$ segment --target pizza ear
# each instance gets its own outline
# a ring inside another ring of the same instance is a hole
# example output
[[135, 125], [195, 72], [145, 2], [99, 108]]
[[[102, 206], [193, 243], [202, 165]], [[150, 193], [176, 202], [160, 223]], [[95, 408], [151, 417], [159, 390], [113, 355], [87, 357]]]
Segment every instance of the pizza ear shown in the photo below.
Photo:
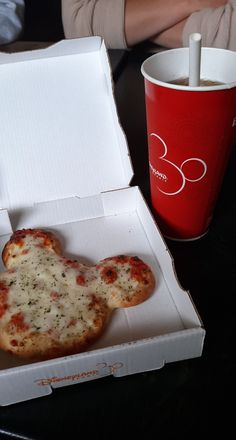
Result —
[[44, 231], [40, 229], [23, 229], [14, 232], [10, 239], [6, 244], [3, 250], [2, 255], [2, 259], [4, 263], [5, 267], [10, 268], [17, 265], [20, 258], [30, 253], [35, 246], [39, 248], [45, 249], [45, 248], [54, 252], [59, 255], [61, 255], [61, 246], [60, 242], [54, 234], [48, 231]]
[[101, 280], [107, 292], [107, 303], [110, 309], [125, 307], [125, 308], [137, 305], [148, 299], [155, 287], [155, 278], [149, 266], [137, 257], [131, 257], [122, 255], [122, 256], [107, 258], [101, 261], [97, 266]]

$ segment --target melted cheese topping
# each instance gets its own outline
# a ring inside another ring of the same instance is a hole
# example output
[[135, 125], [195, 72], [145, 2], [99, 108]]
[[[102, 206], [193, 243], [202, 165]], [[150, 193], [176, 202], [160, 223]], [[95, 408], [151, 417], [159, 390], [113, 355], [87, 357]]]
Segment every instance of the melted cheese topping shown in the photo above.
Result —
[[1, 275], [0, 280], [4, 282], [8, 288], [7, 309], [1, 319], [2, 325], [9, 323], [16, 316], [23, 315], [24, 324], [28, 332], [49, 332], [53, 338], [62, 341], [68, 338], [81, 334], [88, 329], [93, 329], [101, 309], [97, 306], [95, 298], [99, 297], [105, 307], [111, 306], [114, 295], [127, 299], [138, 286], [138, 281], [130, 276], [130, 264], [125, 263], [112, 266], [109, 258], [98, 266], [88, 267], [57, 255], [54, 251], [43, 246], [41, 238], [36, 238], [31, 235], [24, 237], [24, 244], [17, 248], [16, 258], [12, 257], [10, 270]]

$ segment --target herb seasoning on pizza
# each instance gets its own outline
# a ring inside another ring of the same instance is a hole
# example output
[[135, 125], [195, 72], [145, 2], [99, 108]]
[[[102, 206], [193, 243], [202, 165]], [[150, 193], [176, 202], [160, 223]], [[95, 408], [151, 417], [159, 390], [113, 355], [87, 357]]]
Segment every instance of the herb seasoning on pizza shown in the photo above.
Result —
[[3, 249], [2, 258], [7, 270], [0, 274], [0, 348], [21, 357], [40, 359], [47, 359], [83, 351], [100, 336], [110, 317], [112, 311], [116, 308], [134, 306], [146, 300], [152, 293], [155, 283], [153, 274], [149, 267], [138, 257], [127, 256], [123, 255], [104, 259], [94, 266], [87, 266], [76, 261], [69, 260], [62, 255], [60, 242], [53, 233], [39, 229], [17, 230], [12, 236]]

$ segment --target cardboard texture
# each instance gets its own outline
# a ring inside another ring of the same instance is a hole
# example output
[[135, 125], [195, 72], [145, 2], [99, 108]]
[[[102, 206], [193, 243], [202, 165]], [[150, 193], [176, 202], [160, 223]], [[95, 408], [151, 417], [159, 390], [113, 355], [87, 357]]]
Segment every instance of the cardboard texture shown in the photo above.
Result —
[[[1, 109], [0, 126], [1, 138], [0, 161], [0, 246], [1, 250], [15, 229], [41, 227], [54, 231], [62, 240], [65, 255], [93, 265], [105, 257], [121, 254], [137, 255], [150, 265], [156, 277], [156, 288], [152, 296], [144, 303], [134, 307], [115, 311], [105, 333], [87, 352], [43, 362], [24, 362], [1, 351], [0, 356], [0, 405], [6, 405], [50, 394], [54, 388], [94, 379], [109, 375], [120, 376], [161, 368], [165, 363], [200, 356], [202, 352], [205, 331], [188, 293], [181, 288], [176, 277], [171, 256], [138, 187], [129, 187], [133, 172], [126, 140], [118, 120], [113, 94], [110, 68], [104, 43], [97, 37], [63, 41], [46, 49], [10, 55], [0, 55], [0, 85]], [[1, 262], [0, 271], [5, 270]]]

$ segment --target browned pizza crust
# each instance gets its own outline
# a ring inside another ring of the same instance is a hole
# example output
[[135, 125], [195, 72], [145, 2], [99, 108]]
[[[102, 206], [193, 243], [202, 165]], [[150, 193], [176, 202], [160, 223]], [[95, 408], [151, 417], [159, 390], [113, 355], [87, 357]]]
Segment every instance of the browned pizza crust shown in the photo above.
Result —
[[46, 359], [80, 352], [86, 350], [101, 334], [108, 321], [113, 310], [117, 308], [134, 306], [146, 300], [151, 294], [155, 286], [155, 282], [153, 274], [149, 267], [138, 257], [122, 255], [104, 259], [94, 266], [87, 266], [76, 260], [70, 260], [63, 256], [59, 239], [51, 232], [38, 229], [17, 230], [3, 248], [2, 258], [7, 270], [0, 274], [0, 348], [21, 357], [40, 359]]
[[60, 255], [62, 251], [60, 242], [57, 237], [53, 233], [48, 231], [44, 231], [40, 229], [36, 229], [32, 230], [19, 230], [14, 233], [4, 247], [2, 254], [2, 259], [4, 263], [5, 267], [10, 268], [12, 263], [11, 260], [16, 258], [22, 252], [24, 243], [23, 242], [26, 235], [29, 234], [35, 237], [41, 237], [42, 239], [43, 245], [49, 249], [53, 250], [56, 254]]

